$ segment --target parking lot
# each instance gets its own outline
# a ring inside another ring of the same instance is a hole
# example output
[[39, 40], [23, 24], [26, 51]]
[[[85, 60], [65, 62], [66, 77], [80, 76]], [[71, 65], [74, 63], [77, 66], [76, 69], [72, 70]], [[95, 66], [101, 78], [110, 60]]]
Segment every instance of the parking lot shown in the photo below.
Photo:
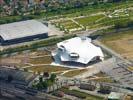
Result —
[[116, 66], [112, 67], [114, 68], [108, 72], [109, 75], [120, 82], [122, 84], [126, 86], [128, 86], [133, 87], [133, 72], [127, 69], [127, 67], [131, 65], [131, 64], [124, 62], [120, 62], [122, 63], [117, 63]]

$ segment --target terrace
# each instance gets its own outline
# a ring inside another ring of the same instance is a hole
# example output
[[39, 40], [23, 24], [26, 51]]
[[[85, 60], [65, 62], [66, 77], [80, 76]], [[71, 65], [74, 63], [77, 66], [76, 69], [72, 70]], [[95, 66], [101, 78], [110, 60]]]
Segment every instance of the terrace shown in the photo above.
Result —
[[79, 18], [73, 19], [76, 21], [80, 24], [83, 25], [83, 26], [88, 28], [92, 25], [96, 23], [96, 21], [97, 21], [102, 18], [106, 16], [102, 14], [98, 15], [91, 16]]
[[[69, 16], [65, 19], [58, 19], [58, 21], [54, 20], [56, 24], [57, 27], [60, 27], [60, 29], [66, 30], [71, 33], [71, 32], [75, 32], [83, 30], [96, 30], [105, 28], [112, 27], [117, 23], [122, 22], [127, 22], [131, 20], [133, 15], [132, 11], [133, 13], [132, 5], [128, 4], [130, 5], [127, 7], [126, 6], [128, 5], [120, 5], [116, 7], [113, 9], [101, 11], [94, 12], [82, 11], [82, 12], [83, 13], [76, 16], [75, 15], [78, 13], [72, 15], [70, 14], [67, 15]], [[77, 12], [80, 13], [81, 13], [81, 12]]]
[[55, 25], [60, 28], [60, 30], [72, 32], [78, 30], [82, 30], [82, 28], [79, 24], [75, 22], [71, 19], [67, 19], [69, 20], [61, 20], [53, 22], [51, 23], [57, 23]]

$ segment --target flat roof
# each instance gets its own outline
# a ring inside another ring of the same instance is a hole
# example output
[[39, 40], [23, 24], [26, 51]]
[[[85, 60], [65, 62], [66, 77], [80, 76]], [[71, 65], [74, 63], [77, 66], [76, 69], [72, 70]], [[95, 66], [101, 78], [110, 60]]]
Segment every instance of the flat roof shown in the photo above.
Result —
[[66, 40], [57, 44], [58, 48], [63, 47], [65, 48], [63, 49], [65, 49], [63, 53], [61, 53], [61, 60], [64, 61], [72, 61], [72, 58], [71, 60], [69, 55], [72, 53], [75, 53], [79, 55], [79, 57], [76, 61], [74, 60], [76, 62], [78, 62], [86, 64], [92, 60], [93, 58], [97, 56], [104, 57], [104, 55], [100, 47], [98, 47], [91, 43], [91, 39], [86, 37], [82, 38], [80, 37], [76, 37], [68, 40]]
[[34, 20], [26, 20], [28, 21], [23, 21], [17, 22], [6, 24], [0, 25], [0, 36], [5, 40], [9, 40], [14, 39], [21, 38], [29, 36], [37, 35], [39, 34], [48, 33], [49, 30], [47, 26], [46, 26], [42, 23], [38, 21]]

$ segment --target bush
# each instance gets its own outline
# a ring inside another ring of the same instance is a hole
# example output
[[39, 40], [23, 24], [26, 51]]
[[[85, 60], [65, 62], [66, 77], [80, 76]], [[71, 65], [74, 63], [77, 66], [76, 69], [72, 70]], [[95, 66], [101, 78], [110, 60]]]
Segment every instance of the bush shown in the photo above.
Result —
[[133, 20], [125, 20], [127, 21], [122, 21], [116, 22], [114, 26], [115, 28], [116, 29], [129, 27], [133, 27]]
[[5, 20], [0, 20], [0, 24], [4, 24], [8, 22]]

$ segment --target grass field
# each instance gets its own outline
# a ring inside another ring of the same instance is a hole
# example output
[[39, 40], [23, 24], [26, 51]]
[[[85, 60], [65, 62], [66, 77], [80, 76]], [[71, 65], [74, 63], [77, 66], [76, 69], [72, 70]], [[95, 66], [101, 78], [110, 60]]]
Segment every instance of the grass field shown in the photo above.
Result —
[[69, 70], [69, 68], [57, 66], [45, 65], [41, 66], [28, 67], [27, 70], [30, 70], [34, 72], [49, 72], [49, 73], [53, 72], [62, 71]]
[[[91, 15], [86, 15], [78, 17], [73, 17], [72, 19], [76, 22], [74, 22], [71, 20], [62, 20], [58, 22], [56, 22], [66, 29], [69, 30], [81, 28], [82, 30], [86, 28], [87, 29], [96, 29], [108, 26], [114, 26], [115, 24], [115, 23], [123, 21], [121, 22], [129, 22], [127, 21], [132, 20], [133, 12], [133, 11], [130, 7], [129, 9], [119, 9], [111, 11], [103, 12], [100, 14], [96, 14], [98, 13]], [[83, 26], [82, 28], [80, 27]]]
[[109, 35], [109, 34], [104, 36], [101, 40], [102, 43], [114, 50], [118, 53], [122, 55], [124, 58], [129, 59], [133, 59], [133, 30], [129, 30], [131, 31], [126, 31], [117, 33], [113, 33]]
[[79, 28], [80, 26], [73, 22], [74, 21], [68, 20], [67, 21], [59, 22], [59, 24], [60, 24], [66, 28], [67, 29]]
[[52, 54], [50, 52], [42, 50], [40, 50], [38, 51], [32, 52], [30, 53], [31, 57], [36, 56], [48, 55]]
[[72, 77], [83, 73], [87, 71], [86, 69], [79, 69], [81, 70], [76, 70], [70, 71], [64, 74], [63, 75], [67, 77]]
[[109, 78], [103, 77], [102, 78], [92, 79], [93, 81], [100, 82], [104, 82], [113, 83], [115, 81]]
[[95, 24], [95, 22], [101, 18], [106, 17], [102, 14], [98, 15], [92, 16], [80, 18], [75, 19], [75, 21], [76, 21], [80, 24], [86, 27], [86, 26], [90, 26], [94, 24]]
[[39, 51], [35, 51], [33, 52], [31, 51], [27, 53], [21, 53], [14, 55], [12, 55], [5, 57], [0, 58], [0, 64], [7, 65], [13, 65], [18, 67], [22, 67], [29, 66], [29, 62], [31, 64], [50, 64], [53, 60], [51, 55], [50, 52], [49, 52], [42, 50], [43, 51], [37, 50]]
[[133, 66], [129, 66], [127, 69], [130, 71], [133, 71]]
[[75, 96], [84, 100], [102, 100], [105, 99], [97, 96], [91, 95], [87, 93], [76, 90], [71, 90], [64, 88], [59, 89], [64, 92], [66, 94], [70, 95]]
[[[80, 30], [82, 29], [81, 26], [71, 20], [60, 20], [60, 21], [57, 21], [57, 22], [55, 21], [54, 23], [57, 23], [56, 26], [60, 27], [61, 29], [64, 29], [64, 30], [69, 30], [69, 31], [76, 30], [76, 29], [79, 30], [80, 29]], [[53, 23], [53, 22], [52, 23]]]
[[106, 82], [111, 83], [116, 82], [114, 80], [109, 77], [108, 76], [108, 75], [102, 72], [100, 72], [96, 74], [91, 77], [89, 77], [91, 81], [92, 80], [98, 82]]
[[96, 74], [93, 76], [102, 77], [106, 77], [108, 75], [102, 72], [100, 72]]
[[[65, 20], [61, 22], [59, 22], [65, 29], [69, 30], [81, 27], [83, 28], [81, 30], [90, 29], [95, 29], [104, 28], [108, 26], [109, 27], [113, 26], [117, 23], [122, 22], [127, 22], [131, 20], [132, 20], [133, 16], [133, 7], [132, 9], [133, 4], [132, 4], [128, 2], [127, 1], [127, 5], [126, 3], [124, 4], [119, 4], [113, 5], [109, 7], [107, 7], [111, 9], [107, 9], [99, 8], [99, 10], [97, 9], [82, 9], [81, 11], [77, 12], [73, 13], [75, 14], [70, 14], [64, 15], [65, 17], [70, 18], [74, 20], [75, 20], [76, 23], [72, 22], [69, 20]], [[76, 30], [79, 31], [80, 31], [80, 30]], [[79, 24], [76, 24], [77, 23]]]
[[52, 63], [52, 60], [53, 62], [52, 56], [42, 56], [44, 57], [31, 58], [30, 59], [29, 63], [34, 64], [48, 64]]

